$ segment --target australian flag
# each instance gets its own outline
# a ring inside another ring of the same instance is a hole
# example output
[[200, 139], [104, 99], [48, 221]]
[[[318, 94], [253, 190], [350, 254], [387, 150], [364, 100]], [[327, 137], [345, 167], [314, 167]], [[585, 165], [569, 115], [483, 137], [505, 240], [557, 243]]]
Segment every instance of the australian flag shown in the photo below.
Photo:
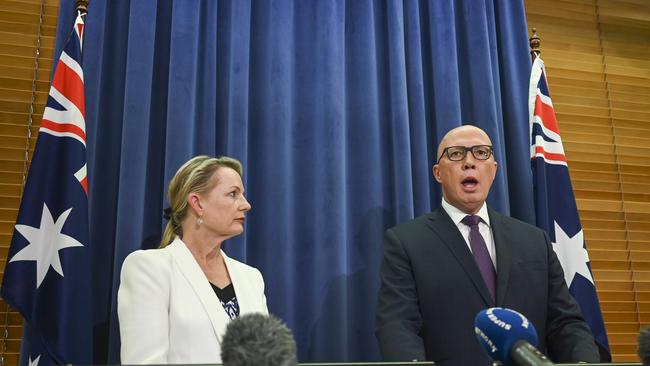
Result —
[[21, 366], [64, 364], [92, 364], [92, 343], [90, 261], [86, 164], [86, 150], [84, 84], [81, 64], [85, 14], [80, 13], [56, 65], [20, 207], [8, 256], [1, 292], [4, 299], [24, 316], [25, 324], [20, 361]]
[[529, 93], [529, 114], [531, 141], [531, 163], [533, 175], [537, 225], [548, 233], [553, 243], [553, 247], [564, 270], [566, 283], [571, 293], [580, 305], [583, 315], [590, 326], [601, 352], [601, 360], [611, 361], [610, 349], [587, 252], [562, 142], [547, 84], [545, 68], [542, 60], [538, 56], [532, 66]]

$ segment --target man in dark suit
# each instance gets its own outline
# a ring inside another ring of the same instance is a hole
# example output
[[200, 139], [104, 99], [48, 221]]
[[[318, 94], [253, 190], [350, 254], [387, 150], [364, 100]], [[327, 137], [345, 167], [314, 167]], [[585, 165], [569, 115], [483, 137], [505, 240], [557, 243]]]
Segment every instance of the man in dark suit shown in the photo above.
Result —
[[539, 349], [556, 362], [599, 361], [599, 354], [589, 327], [585, 322], [578, 306], [568, 291], [561, 266], [553, 250], [548, 237], [542, 230], [489, 209], [485, 202], [496, 173], [497, 163], [492, 153], [491, 141], [485, 132], [473, 126], [461, 126], [447, 133], [438, 147], [438, 161], [433, 167], [434, 178], [441, 184], [443, 193], [442, 208], [389, 229], [385, 233], [381, 280], [375, 329], [384, 360], [433, 360], [439, 365], [488, 365], [492, 362], [476, 340], [473, 327], [474, 318], [479, 311], [494, 306], [510, 308], [523, 314], [535, 325], [539, 338]]

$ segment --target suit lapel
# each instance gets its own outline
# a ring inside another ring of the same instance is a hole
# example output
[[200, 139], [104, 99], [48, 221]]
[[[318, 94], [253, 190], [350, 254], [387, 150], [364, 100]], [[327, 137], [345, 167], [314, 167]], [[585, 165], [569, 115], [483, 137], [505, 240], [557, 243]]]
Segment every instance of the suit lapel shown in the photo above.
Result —
[[488, 213], [490, 217], [490, 224], [495, 244], [497, 263], [497, 273], [496, 304], [499, 305], [503, 304], [507, 289], [512, 262], [512, 255], [509, 243], [515, 242], [515, 239], [510, 237], [503, 221], [503, 216], [496, 212], [488, 208]]
[[227, 269], [236, 295], [240, 310], [240, 315], [248, 312], [251, 302], [248, 298], [249, 293], [245, 290], [250, 286], [246, 286], [245, 281], [245, 274], [241, 273], [238, 269], [238, 267], [234, 264], [234, 260], [229, 258], [222, 250], [222, 255], [224, 258]]
[[428, 225], [440, 239], [448, 248], [464, 270], [487, 305], [491, 307], [494, 302], [490, 293], [486, 286], [482, 276], [472, 254], [458, 229], [451, 219], [443, 209], [439, 209], [430, 215]]
[[224, 333], [226, 325], [230, 320], [205, 275], [189, 250], [181, 240], [177, 239], [167, 247], [172, 251], [172, 256], [179, 269], [194, 291], [202, 306], [209, 318], [218, 341], [221, 342], [221, 335]]

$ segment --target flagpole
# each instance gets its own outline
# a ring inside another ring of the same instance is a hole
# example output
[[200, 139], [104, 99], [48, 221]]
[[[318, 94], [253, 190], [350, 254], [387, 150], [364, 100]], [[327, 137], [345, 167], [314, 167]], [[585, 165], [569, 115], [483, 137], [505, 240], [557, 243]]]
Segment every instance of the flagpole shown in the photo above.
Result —
[[75, 1], [76, 7], [76, 9], [78, 12], [87, 13], [87, 9], [89, 4], [89, 0], [77, 0]]
[[541, 39], [537, 33], [537, 32], [536, 28], [532, 28], [532, 35], [529, 39], [530, 50], [532, 61], [532, 62], [536, 61], [534, 60], [541, 55]]

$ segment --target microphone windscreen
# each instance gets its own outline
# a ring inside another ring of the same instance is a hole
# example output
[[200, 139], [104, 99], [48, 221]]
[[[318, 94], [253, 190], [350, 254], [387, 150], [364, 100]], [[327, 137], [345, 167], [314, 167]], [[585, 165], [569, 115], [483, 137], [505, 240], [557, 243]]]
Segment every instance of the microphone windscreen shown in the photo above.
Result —
[[646, 327], [640, 331], [638, 338], [638, 350], [637, 352], [644, 366], [646, 365], [650, 365], [650, 327]]
[[510, 357], [510, 352], [513, 346], [517, 341], [522, 340], [529, 342], [533, 346], [537, 347], [538, 341], [537, 334], [533, 324], [529, 322], [527, 318], [521, 314], [513, 310], [504, 308], [489, 308], [478, 313], [475, 319], [475, 333], [479, 342], [493, 360], [499, 361], [506, 365], [513, 363]]

